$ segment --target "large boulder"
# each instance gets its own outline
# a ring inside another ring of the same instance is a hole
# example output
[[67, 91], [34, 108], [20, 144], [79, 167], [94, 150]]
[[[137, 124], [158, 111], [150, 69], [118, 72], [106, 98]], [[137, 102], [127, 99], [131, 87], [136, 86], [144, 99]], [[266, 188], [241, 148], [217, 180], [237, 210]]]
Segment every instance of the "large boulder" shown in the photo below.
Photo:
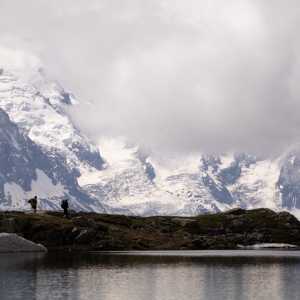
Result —
[[8, 233], [0, 233], [0, 253], [19, 252], [47, 252], [47, 248], [40, 244], [37, 244], [21, 237], [16, 234]]

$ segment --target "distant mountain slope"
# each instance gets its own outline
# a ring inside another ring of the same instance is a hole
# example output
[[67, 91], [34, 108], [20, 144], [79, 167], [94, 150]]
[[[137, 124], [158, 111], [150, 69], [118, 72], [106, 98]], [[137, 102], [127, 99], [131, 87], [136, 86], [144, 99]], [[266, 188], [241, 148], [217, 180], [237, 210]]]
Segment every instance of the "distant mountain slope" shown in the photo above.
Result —
[[49, 156], [43, 152], [42, 148], [34, 143], [30, 138], [20, 131], [16, 124], [12, 122], [4, 111], [0, 108], [0, 206], [1, 209], [23, 209], [29, 206], [25, 200], [36, 194], [39, 196], [39, 208], [55, 209], [59, 208], [61, 198], [66, 197], [70, 197], [73, 209], [89, 210], [93, 202], [80, 188], [77, 183], [77, 172], [73, 169], [67, 167], [65, 159], [60, 154], [56, 153]]
[[98, 150], [75, 126], [66, 112], [67, 107], [76, 103], [73, 97], [62, 89], [56, 82], [50, 81], [46, 78], [41, 70], [35, 70], [29, 78], [13, 72], [2, 69], [0, 73], [0, 107], [7, 112], [13, 122], [26, 132], [31, 139], [46, 151], [51, 152], [57, 152], [65, 158], [69, 167], [75, 168], [79, 170], [82, 168], [90, 168], [101, 169], [103, 162]]
[[266, 207], [276, 210], [288, 209], [296, 214], [300, 208], [300, 146], [296, 145], [275, 159], [261, 159], [249, 154], [207, 155], [198, 155], [161, 159], [159, 155], [152, 156], [142, 150], [137, 146], [128, 145], [125, 138], [102, 138], [97, 145], [90, 141], [73, 122], [68, 112], [68, 108], [77, 104], [77, 100], [57, 83], [48, 79], [41, 69], [30, 70], [30, 76], [23, 76], [24, 70], [0, 69], [0, 106], [1, 112], [0, 147], [0, 209], [23, 209], [27, 207], [24, 199], [36, 193], [42, 198], [41, 207], [56, 209], [61, 198], [66, 196], [72, 199], [73, 207], [77, 209], [144, 215], [195, 215], [201, 213], [221, 211], [235, 207], [249, 208]]
[[251, 208], [267, 207], [276, 210], [288, 210], [298, 215], [300, 200], [299, 188], [300, 184], [300, 154], [297, 146], [274, 159], [260, 159], [254, 156], [243, 154], [216, 156], [201, 155], [160, 161], [141, 154], [138, 147], [128, 146], [124, 141], [115, 139], [102, 139], [99, 144], [102, 150], [102, 154], [106, 158], [107, 166], [105, 170], [83, 174], [79, 179], [80, 185], [96, 198], [102, 199], [103, 203], [116, 208], [125, 208], [136, 214], [145, 215], [161, 214], [166, 215], [195, 215], [200, 213], [217, 212], [236, 207]]

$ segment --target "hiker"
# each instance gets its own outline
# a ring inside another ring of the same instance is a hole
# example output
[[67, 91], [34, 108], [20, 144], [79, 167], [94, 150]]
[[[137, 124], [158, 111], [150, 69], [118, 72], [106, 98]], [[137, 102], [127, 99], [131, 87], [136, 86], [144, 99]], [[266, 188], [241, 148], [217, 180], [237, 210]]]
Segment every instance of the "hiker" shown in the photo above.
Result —
[[29, 198], [28, 203], [30, 203], [31, 206], [35, 214], [37, 210], [37, 196], [33, 196], [35, 197], [30, 199]]
[[62, 199], [61, 206], [61, 207], [64, 211], [64, 217], [69, 218], [69, 214], [68, 210], [69, 206], [68, 199], [64, 199], [63, 201]]

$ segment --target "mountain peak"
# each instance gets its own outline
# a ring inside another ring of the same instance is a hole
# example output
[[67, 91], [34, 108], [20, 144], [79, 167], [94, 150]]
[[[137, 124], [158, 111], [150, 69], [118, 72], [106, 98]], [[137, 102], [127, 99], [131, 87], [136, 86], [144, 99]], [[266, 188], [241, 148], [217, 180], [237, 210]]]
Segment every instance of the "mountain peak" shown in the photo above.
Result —
[[30, 138], [48, 151], [57, 151], [63, 155], [70, 166], [76, 168], [94, 168], [101, 169], [103, 161], [96, 146], [76, 128], [66, 110], [66, 106], [71, 105], [75, 102], [72, 95], [66, 92], [57, 82], [49, 80], [45, 77], [43, 72], [38, 72], [30, 78], [23, 78], [16, 75], [11, 71], [4, 70], [0, 78], [0, 108], [6, 111], [12, 120], [23, 130], [28, 133]]

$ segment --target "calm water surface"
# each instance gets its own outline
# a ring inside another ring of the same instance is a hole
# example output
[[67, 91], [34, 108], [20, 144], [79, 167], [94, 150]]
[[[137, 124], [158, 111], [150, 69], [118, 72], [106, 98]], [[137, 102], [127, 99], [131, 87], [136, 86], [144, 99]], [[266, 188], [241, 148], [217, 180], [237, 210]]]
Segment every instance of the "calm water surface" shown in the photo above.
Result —
[[300, 299], [300, 251], [174, 251], [170, 252], [139, 252], [72, 254], [8, 254], [0, 255], [0, 300], [31, 299], [85, 299], [92, 300], [96, 299], [111, 300], [175, 300], [246, 299], [266, 299], [270, 300], [285, 299]]

